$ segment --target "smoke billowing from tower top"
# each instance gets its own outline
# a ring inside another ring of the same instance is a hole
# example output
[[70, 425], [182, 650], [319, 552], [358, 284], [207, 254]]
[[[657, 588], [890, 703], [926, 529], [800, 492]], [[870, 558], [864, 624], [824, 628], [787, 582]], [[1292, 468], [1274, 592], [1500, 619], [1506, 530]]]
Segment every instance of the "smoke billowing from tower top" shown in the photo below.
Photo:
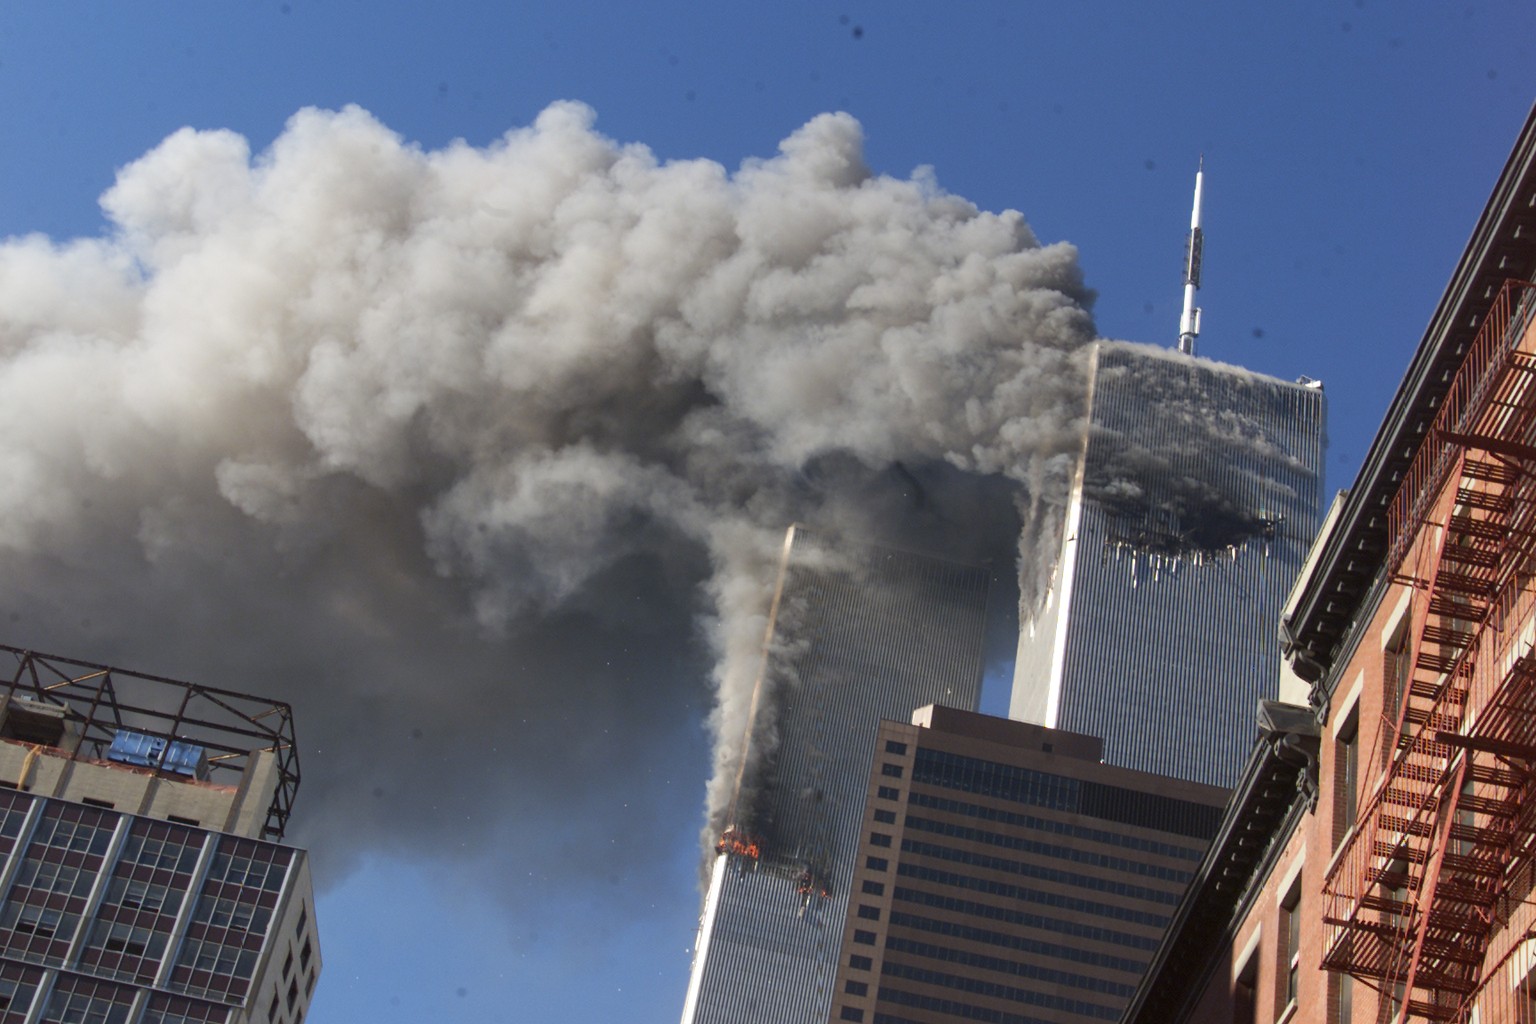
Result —
[[[666, 162], [595, 133], [590, 109], [561, 102], [487, 147], [414, 148], [359, 109], [300, 112], [262, 154], [233, 132], [180, 130], [122, 172], [101, 203], [109, 222], [103, 237], [63, 242], [35, 236], [0, 243], [0, 620], [7, 641], [292, 698], [308, 771], [296, 831], [321, 850], [474, 848], [492, 837], [534, 880], [572, 870], [607, 871], [610, 837], [623, 834], [631, 863], [662, 844], [650, 806], [693, 781], [644, 775], [686, 725], [710, 674], [715, 735], [737, 739], [762, 640], [766, 594], [782, 528], [795, 519], [833, 528], [936, 530], [990, 545], [1016, 528], [1009, 495], [1036, 532], [1063, 479], [1082, 396], [1076, 353], [1094, 334], [1073, 248], [1038, 244], [1019, 213], [983, 214], [921, 173], [906, 181], [871, 173], [852, 117], [824, 114], [734, 173], [708, 160]], [[575, 801], [594, 807], [592, 824], [551, 811]], [[715, 767], [728, 776], [737, 752], [722, 742]], [[1004, 488], [959, 471], [1006, 476]]]

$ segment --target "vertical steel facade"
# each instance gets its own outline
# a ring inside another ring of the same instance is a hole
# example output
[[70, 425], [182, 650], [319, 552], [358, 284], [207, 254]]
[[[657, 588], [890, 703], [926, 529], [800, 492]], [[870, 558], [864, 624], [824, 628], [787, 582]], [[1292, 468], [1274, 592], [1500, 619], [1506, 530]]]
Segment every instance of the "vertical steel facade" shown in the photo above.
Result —
[[1022, 625], [1011, 717], [1105, 738], [1106, 763], [1215, 785], [1232, 786], [1253, 740], [1255, 702], [1276, 692], [1281, 657], [1276, 624], [1317, 528], [1323, 460], [1324, 399], [1321, 390], [1158, 349], [1100, 342], [1092, 357], [1089, 427], [1082, 473], [1073, 491], [1050, 595]]
[[935, 703], [971, 710], [979, 701], [988, 571], [885, 548], [833, 546], [799, 528], [793, 528], [776, 598], [764, 674], [765, 702], [777, 741], [741, 823], [763, 842], [760, 859], [718, 856], [707, 894], [683, 1019], [686, 1024], [738, 1024], [742, 1021], [821, 1024], [828, 1018], [877, 725], [882, 718], [906, 719], [918, 706]]

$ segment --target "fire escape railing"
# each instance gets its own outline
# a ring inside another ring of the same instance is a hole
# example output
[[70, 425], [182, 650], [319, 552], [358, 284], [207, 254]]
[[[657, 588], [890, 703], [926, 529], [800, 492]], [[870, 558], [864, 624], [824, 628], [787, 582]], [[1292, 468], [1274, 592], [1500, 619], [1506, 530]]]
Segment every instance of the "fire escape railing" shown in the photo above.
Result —
[[1389, 571], [1415, 589], [1407, 682], [1379, 742], [1389, 745], [1390, 760], [1359, 814], [1324, 884], [1325, 968], [1347, 972], [1387, 994], [1397, 1019], [1454, 1020], [1486, 984], [1484, 962], [1512, 874], [1531, 862], [1536, 843], [1522, 809], [1536, 747], [1536, 378], [1536, 345], [1528, 336], [1536, 295], [1529, 283], [1508, 282], [1497, 296], [1389, 510]]

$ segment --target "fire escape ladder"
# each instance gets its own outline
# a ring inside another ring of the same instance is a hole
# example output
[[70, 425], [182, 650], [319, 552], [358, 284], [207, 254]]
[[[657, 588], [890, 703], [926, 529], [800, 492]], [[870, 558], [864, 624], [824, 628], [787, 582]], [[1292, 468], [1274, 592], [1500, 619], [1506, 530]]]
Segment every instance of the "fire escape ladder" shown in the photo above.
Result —
[[[1427, 962], [1444, 942], [1441, 930], [1454, 925], [1442, 911], [1437, 922], [1435, 909], [1449, 830], [1448, 823], [1455, 820], [1459, 792], [1465, 764], [1464, 757], [1450, 774], [1455, 783], [1450, 789], [1450, 800], [1438, 805], [1437, 822], [1432, 831], [1426, 866], [1418, 887], [1418, 899], [1414, 901], [1410, 910], [1409, 934], [1413, 936], [1401, 988], [1408, 998], [1400, 998], [1396, 1022], [1406, 1024], [1411, 1015], [1436, 1020], [1448, 1019], [1455, 1009], [1454, 1004], [1445, 1015], [1441, 1015], [1440, 984], [1452, 978], [1440, 978]], [[1429, 990], [1429, 999], [1415, 1000], [1412, 994], [1421, 989]]]
[[[1442, 941], [1441, 919], [1424, 912], [1423, 895], [1437, 884], [1444, 867], [1439, 851], [1456, 813], [1457, 785], [1447, 786], [1446, 776], [1459, 771], [1455, 748], [1437, 739], [1460, 728], [1470, 677], [1467, 653], [1487, 610], [1498, 560], [1486, 557], [1503, 505], [1495, 501], [1465, 502], [1483, 468], [1463, 455], [1456, 458], [1457, 486], [1438, 508], [1443, 527], [1418, 549], [1414, 578], [1422, 592], [1409, 654], [1409, 669], [1397, 713], [1392, 756], [1371, 798], [1365, 803], [1325, 885], [1325, 924], [1330, 932], [1324, 966], [1347, 972], [1386, 992], [1412, 991], [1413, 978], [1435, 983], [1453, 976], [1461, 947]], [[1437, 965], [1421, 973], [1426, 951]], [[1412, 1001], [1416, 1009], [1440, 999], [1433, 997]]]
[[[1529, 283], [1509, 282], [1500, 293], [1451, 386], [1389, 512], [1388, 570], [1416, 590], [1409, 657], [1393, 733], [1382, 738], [1389, 758], [1369, 800], [1364, 801], [1324, 884], [1325, 968], [1347, 972], [1389, 996], [1396, 1020], [1470, 1021], [1471, 1008], [1488, 986], [1490, 940], [1507, 915], [1513, 878], [1536, 869], [1536, 810], [1530, 766], [1536, 763], [1536, 351], [1529, 332], [1536, 292]], [[1536, 964], [1536, 937], [1529, 958]]]

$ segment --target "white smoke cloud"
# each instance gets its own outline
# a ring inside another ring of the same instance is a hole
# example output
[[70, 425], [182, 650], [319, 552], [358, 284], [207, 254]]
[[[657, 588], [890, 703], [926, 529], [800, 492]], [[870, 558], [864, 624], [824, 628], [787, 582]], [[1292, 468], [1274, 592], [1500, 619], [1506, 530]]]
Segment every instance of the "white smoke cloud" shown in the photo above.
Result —
[[[562, 102], [488, 147], [415, 148], [359, 109], [300, 111], [265, 153], [231, 132], [180, 130], [123, 171], [101, 202], [110, 226], [101, 239], [57, 243], [37, 236], [0, 242], [0, 614], [10, 642], [291, 699], [307, 765], [298, 835], [327, 853], [394, 845], [435, 850], [495, 833], [516, 816], [546, 819], [563, 801], [586, 800], [641, 858], [658, 786], [635, 771], [691, 722], [710, 676], [718, 773], [734, 767], [781, 530], [794, 518], [890, 524], [890, 501], [926, 503], [916, 521], [940, 522], [1001, 492], [959, 483], [952, 470], [1008, 476], [1037, 536], [1041, 505], [1056, 501], [1082, 393], [1075, 355], [1094, 333], [1072, 247], [1039, 245], [1018, 213], [988, 214], [941, 190], [926, 171], [906, 181], [870, 173], [854, 119], [824, 114], [734, 173], [706, 160], [659, 162], [648, 149], [597, 135], [589, 108]], [[581, 837], [544, 850], [536, 839], [512, 840], [513, 853], [558, 871], [587, 863]], [[926, 495], [880, 474], [895, 464], [913, 487], [952, 474]]]

